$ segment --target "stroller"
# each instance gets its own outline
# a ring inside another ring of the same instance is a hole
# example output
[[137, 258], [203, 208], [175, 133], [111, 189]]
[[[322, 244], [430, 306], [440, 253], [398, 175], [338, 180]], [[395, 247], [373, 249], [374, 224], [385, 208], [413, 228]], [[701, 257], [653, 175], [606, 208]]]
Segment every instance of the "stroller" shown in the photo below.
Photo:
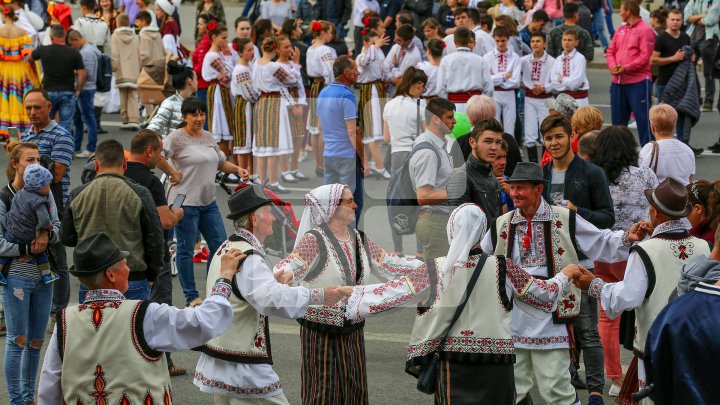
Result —
[[[292, 204], [286, 201], [281, 200], [276, 194], [265, 187], [262, 188], [272, 203], [271, 205], [272, 213], [276, 220], [273, 224], [273, 234], [265, 239], [265, 248], [268, 254], [281, 258], [285, 257], [292, 252], [299, 225], [299, 221], [296, 217]], [[245, 183], [235, 186], [235, 192], [252, 185]], [[220, 185], [231, 195], [229, 188], [228, 189], [221, 180]]]

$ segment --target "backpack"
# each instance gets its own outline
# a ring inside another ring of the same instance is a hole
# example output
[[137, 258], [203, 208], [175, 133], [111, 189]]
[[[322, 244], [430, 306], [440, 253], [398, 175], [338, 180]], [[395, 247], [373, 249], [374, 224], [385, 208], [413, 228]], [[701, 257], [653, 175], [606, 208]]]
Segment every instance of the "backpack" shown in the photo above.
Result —
[[106, 93], [111, 91], [112, 77], [112, 69], [111, 60], [109, 56], [105, 54], [100, 54], [98, 57], [98, 61], [96, 83], [96, 92], [101, 93]]
[[409, 170], [409, 166], [410, 160], [416, 151], [426, 149], [432, 149], [434, 152], [439, 163], [440, 161], [440, 155], [430, 142], [422, 142], [415, 146], [412, 151], [406, 158], [400, 168], [393, 173], [389, 181], [388, 187], [387, 198], [388, 217], [393, 231], [398, 235], [409, 235], [415, 233], [415, 227], [418, 216], [419, 208], [416, 191], [412, 182]]

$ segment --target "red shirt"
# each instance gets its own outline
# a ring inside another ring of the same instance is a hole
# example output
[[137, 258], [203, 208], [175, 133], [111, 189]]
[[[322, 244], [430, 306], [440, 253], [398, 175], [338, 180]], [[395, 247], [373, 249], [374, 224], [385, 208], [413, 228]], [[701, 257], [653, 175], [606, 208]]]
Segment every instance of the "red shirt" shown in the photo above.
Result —
[[[545, 150], [542, 156], [540, 166], [544, 166], [548, 163], [553, 161], [552, 157], [547, 150]], [[571, 141], [571, 147], [572, 151], [576, 154], [578, 153], [578, 148], [579, 138], [577, 137], [573, 137]]]
[[651, 77], [650, 61], [654, 48], [656, 36], [652, 28], [640, 19], [634, 25], [624, 24], [617, 29], [611, 43], [606, 52], [607, 65], [611, 68], [619, 65], [624, 67], [624, 73], [617, 75], [613, 75], [613, 83], [620, 84], [631, 84], [640, 82]]
[[202, 78], [202, 67], [204, 58], [206, 54], [212, 45], [212, 43], [207, 33], [202, 36], [202, 37], [196, 48], [193, 52], [192, 57], [193, 70], [195, 71], [197, 77], [198, 83], [198, 89], [206, 89], [209, 87], [209, 83]]

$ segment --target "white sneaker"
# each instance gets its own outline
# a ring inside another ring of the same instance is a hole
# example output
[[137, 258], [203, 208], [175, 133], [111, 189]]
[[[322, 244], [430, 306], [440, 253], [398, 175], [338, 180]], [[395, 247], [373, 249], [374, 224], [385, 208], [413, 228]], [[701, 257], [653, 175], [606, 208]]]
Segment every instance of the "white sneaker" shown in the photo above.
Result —
[[83, 150], [85, 151], [75, 153], [75, 155], [74, 156], [78, 158], [87, 158], [89, 157], [94, 153], [87, 150]]
[[286, 183], [296, 183], [299, 181], [294, 177], [292, 172], [288, 171], [289, 172], [282, 172], [281, 177], [282, 181]]
[[617, 385], [613, 384], [612, 384], [609, 390], [608, 395], [611, 397], [618, 397], [621, 391], [621, 387]]

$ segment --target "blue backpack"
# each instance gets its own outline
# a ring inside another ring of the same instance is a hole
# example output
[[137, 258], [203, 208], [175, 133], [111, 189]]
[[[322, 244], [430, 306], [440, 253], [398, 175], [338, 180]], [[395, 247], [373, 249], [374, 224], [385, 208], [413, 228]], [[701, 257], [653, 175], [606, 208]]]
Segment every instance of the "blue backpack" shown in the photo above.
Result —
[[112, 67], [111, 60], [109, 56], [105, 54], [98, 55], [97, 75], [96, 80], [96, 92], [101, 93], [106, 93], [111, 91], [112, 79]]
[[415, 233], [415, 227], [420, 206], [417, 199], [417, 195], [409, 171], [409, 162], [415, 152], [425, 149], [432, 149], [439, 163], [440, 159], [440, 155], [430, 142], [423, 142], [416, 145], [398, 170], [394, 171], [388, 184], [387, 201], [388, 218], [392, 229], [397, 235], [409, 235]]

